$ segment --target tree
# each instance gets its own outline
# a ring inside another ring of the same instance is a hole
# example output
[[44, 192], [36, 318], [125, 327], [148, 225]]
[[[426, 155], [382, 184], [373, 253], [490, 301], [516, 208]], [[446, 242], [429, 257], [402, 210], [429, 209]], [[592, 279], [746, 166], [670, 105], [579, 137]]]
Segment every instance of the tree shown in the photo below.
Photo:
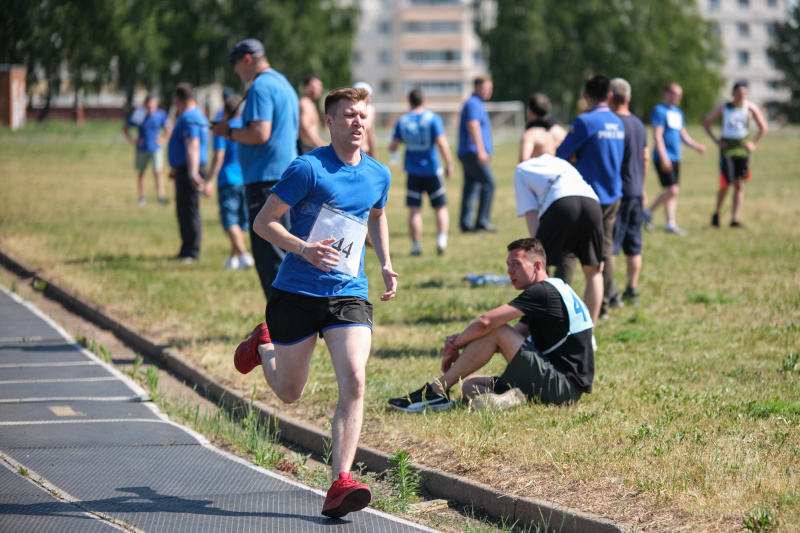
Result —
[[779, 103], [779, 110], [786, 115], [791, 122], [800, 122], [800, 4], [796, 3], [788, 20], [782, 23], [776, 24], [774, 37], [768, 53], [773, 60], [776, 69], [782, 72], [783, 78], [778, 84], [790, 90], [790, 101]]
[[683, 86], [685, 95], [683, 107], [688, 119], [699, 119], [715, 101], [723, 80], [719, 72], [722, 61], [719, 43], [713, 34], [711, 26], [700, 17], [694, 0], [584, 0], [578, 4], [554, 0], [498, 0], [496, 24], [491, 28], [479, 26], [479, 33], [489, 49], [489, 65], [495, 84], [495, 96], [500, 99], [526, 99], [531, 92], [542, 91], [549, 95], [562, 119], [572, 118], [577, 113], [585, 79], [593, 74], [627, 78], [633, 88], [632, 112], [643, 117], [660, 100], [664, 84], [672, 80]]

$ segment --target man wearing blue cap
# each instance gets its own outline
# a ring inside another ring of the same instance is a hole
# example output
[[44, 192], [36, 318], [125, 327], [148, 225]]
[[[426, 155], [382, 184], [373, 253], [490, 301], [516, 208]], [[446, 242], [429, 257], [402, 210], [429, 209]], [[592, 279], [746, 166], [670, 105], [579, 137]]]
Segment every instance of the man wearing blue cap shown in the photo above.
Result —
[[[251, 242], [255, 263], [265, 296], [269, 298], [272, 285], [285, 254], [283, 250], [267, 242], [253, 231], [253, 222], [270, 194], [270, 188], [276, 184], [293, 159], [298, 155], [296, 144], [299, 127], [299, 103], [295, 90], [284, 76], [271, 68], [260, 41], [250, 38], [236, 43], [230, 54], [230, 61], [234, 67], [234, 71], [244, 83], [253, 82], [247, 92], [242, 117], [242, 127], [234, 127], [225, 119], [213, 127], [213, 133], [239, 143], [239, 158], [243, 173], [249, 218]], [[280, 222], [288, 229], [290, 224], [288, 211]]]

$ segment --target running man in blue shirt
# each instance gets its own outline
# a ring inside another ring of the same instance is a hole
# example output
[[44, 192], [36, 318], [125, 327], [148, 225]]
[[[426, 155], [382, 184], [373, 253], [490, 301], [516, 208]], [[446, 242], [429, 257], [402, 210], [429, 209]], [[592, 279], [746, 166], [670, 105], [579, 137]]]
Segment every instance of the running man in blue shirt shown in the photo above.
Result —
[[[411, 255], [421, 255], [421, 239], [423, 227], [421, 208], [423, 193], [427, 193], [436, 214], [437, 232], [437, 249], [439, 254], [443, 254], [447, 246], [449, 223], [449, 215], [446, 204], [445, 185], [441, 175], [449, 179], [453, 172], [453, 163], [442, 120], [438, 114], [424, 108], [424, 99], [421, 89], [415, 88], [409, 94], [410, 111], [399, 119], [395, 127], [393, 139], [388, 150], [394, 154], [402, 141], [406, 146], [404, 170], [408, 173], [408, 182], [406, 204], [410, 210], [409, 228], [413, 246]], [[445, 170], [441, 167], [436, 150], [438, 146], [445, 161]]]
[[686, 131], [683, 113], [678, 106], [682, 97], [682, 89], [677, 83], [671, 82], [664, 87], [663, 101], [655, 106], [651, 115], [651, 123], [653, 128], [654, 146], [653, 160], [662, 185], [664, 189], [648, 209], [644, 210], [644, 225], [649, 232], [654, 229], [652, 222], [652, 211], [663, 205], [665, 209], [666, 219], [665, 232], [677, 235], [685, 235], [685, 232], [676, 224], [677, 198], [679, 190], [680, 163], [682, 158], [682, 144], [686, 144], [702, 154], [706, 149], [704, 145], [697, 142]]
[[[607, 317], [613, 285], [613, 230], [622, 195], [622, 184], [621, 171], [625, 147], [625, 132], [623, 123], [610, 109], [607, 103], [610, 97], [610, 83], [607, 77], [596, 75], [586, 80], [583, 96], [590, 110], [576, 118], [571, 127], [567, 136], [557, 149], [556, 156], [571, 161], [579, 172], [596, 193], [603, 212], [603, 280], [604, 290], [600, 314], [600, 318]], [[564, 270], [564, 281], [570, 284], [574, 273], [575, 257], [566, 257], [567, 265]]]
[[[335, 479], [327, 495], [321, 514], [336, 519], [365, 507], [372, 500], [369, 487], [352, 479], [350, 471], [358, 445], [363, 419], [366, 365], [370, 350], [372, 330], [372, 305], [368, 300], [368, 283], [364, 268], [365, 237], [369, 233], [379, 262], [385, 289], [380, 301], [390, 301], [395, 295], [398, 286], [389, 255], [388, 225], [385, 210], [391, 178], [388, 168], [361, 152], [367, 114], [366, 89], [342, 88], [330, 92], [325, 99], [325, 123], [330, 132], [331, 144], [297, 158], [273, 187], [271, 195], [255, 220], [255, 230], [268, 241], [287, 251], [267, 304], [266, 318], [236, 350], [234, 364], [239, 372], [247, 373], [261, 364], [268, 384], [283, 402], [293, 403], [301, 397], [309, 377], [310, 363], [319, 335], [325, 339], [337, 379], [339, 397], [332, 424], [332, 473]], [[279, 221], [289, 210], [292, 214], [293, 225], [289, 231]]]

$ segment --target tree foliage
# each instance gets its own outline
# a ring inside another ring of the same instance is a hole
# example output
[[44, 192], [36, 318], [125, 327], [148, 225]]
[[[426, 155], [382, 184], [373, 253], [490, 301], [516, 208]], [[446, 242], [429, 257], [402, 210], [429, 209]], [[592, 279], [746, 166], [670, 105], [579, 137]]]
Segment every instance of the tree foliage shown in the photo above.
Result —
[[[55, 91], [62, 81], [70, 81], [73, 88], [95, 89], [109, 82], [125, 91], [130, 101], [137, 86], [160, 90], [166, 96], [177, 83], [185, 81], [197, 85], [221, 83], [240, 88], [241, 83], [228, 62], [228, 54], [233, 45], [244, 38], [255, 37], [263, 41], [270, 63], [296, 85], [308, 74], [316, 74], [329, 86], [350, 84], [349, 55], [355, 33], [356, 8], [339, 6], [328, 0], [121, 0], [7, 0], [0, 26], [0, 62], [28, 65], [29, 88], [43, 77]], [[61, 80], [61, 72], [67, 72], [68, 80]]]
[[791, 122], [800, 122], [800, 4], [796, 3], [788, 20], [782, 23], [776, 24], [775, 33], [772, 44], [768, 52], [774, 63], [776, 69], [782, 72], [784, 77], [778, 84], [788, 89], [790, 93], [790, 98], [788, 102], [783, 102], [779, 104], [780, 111], [785, 114]]
[[490, 51], [489, 62], [495, 85], [495, 97], [499, 99], [526, 99], [531, 92], [540, 91], [549, 95], [560, 118], [565, 121], [577, 115], [585, 79], [594, 74], [626, 78], [633, 87], [632, 112], [645, 117], [661, 98], [663, 85], [671, 80], [679, 83], [684, 89], [683, 107], [688, 119], [699, 119], [715, 102], [723, 80], [719, 72], [722, 62], [719, 42], [713, 34], [711, 25], [700, 17], [694, 0], [583, 0], [579, 3], [567, 3], [557, 0], [497, 0], [497, 23], [491, 28], [479, 27], [479, 33]]

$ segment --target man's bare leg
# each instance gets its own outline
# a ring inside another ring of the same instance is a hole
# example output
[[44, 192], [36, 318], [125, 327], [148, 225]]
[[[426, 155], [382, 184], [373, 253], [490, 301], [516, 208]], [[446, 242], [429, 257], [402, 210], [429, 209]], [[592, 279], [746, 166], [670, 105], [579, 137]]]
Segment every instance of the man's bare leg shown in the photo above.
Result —
[[308, 379], [310, 363], [316, 341], [316, 334], [296, 344], [289, 346], [278, 346], [271, 344], [264, 344], [259, 346], [258, 350], [262, 360], [262, 369], [267, 382], [281, 401], [288, 404], [293, 403], [301, 397]]
[[599, 266], [583, 266], [584, 275], [586, 280], [584, 296], [584, 301], [591, 315], [592, 322], [596, 324], [599, 316], [603, 297], [604, 283], [602, 272]]
[[745, 181], [742, 177], [734, 180], [734, 192], [733, 197], [732, 218], [732, 222], [738, 222], [743, 202], [744, 192], [744, 185]]
[[340, 472], [349, 472], [352, 466], [360, 437], [363, 419], [366, 374], [365, 369], [371, 346], [372, 332], [367, 326], [351, 326], [330, 329], [324, 332], [324, 336], [333, 364], [339, 391], [339, 397], [332, 424], [332, 451], [331, 462], [334, 481]]
[[642, 266], [642, 258], [641, 254], [636, 254], [638, 255], [627, 256], [627, 286], [635, 289], [638, 284], [638, 280]]

